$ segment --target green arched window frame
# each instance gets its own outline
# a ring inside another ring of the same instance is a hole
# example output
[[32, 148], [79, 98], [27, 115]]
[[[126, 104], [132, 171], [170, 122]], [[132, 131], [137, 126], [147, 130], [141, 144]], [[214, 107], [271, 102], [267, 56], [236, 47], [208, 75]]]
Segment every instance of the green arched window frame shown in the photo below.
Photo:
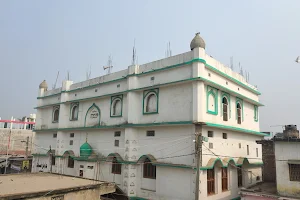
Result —
[[[159, 104], [159, 89], [157, 88], [155, 89], [147, 90], [143, 92], [143, 115], [148, 114], [158, 114]], [[156, 99], [156, 111], [152, 112], [148, 112], [146, 108], [147, 102], [148, 104], [148, 97], [151, 95], [155, 95]]]
[[[110, 112], [110, 117], [122, 117], [123, 105], [123, 95], [119, 95], [117, 96], [113, 96], [111, 97]], [[115, 104], [118, 102], [116, 101], [120, 101], [121, 105], [121, 110], [120, 114], [115, 114], [113, 113]]]
[[258, 117], [259, 119], [258, 114], [258, 106], [256, 105], [254, 105], [254, 121], [257, 122], [258, 122]]
[[[69, 119], [70, 121], [74, 121], [78, 120], [79, 108], [79, 102], [74, 102], [76, 103], [71, 103], [70, 108], [70, 114]], [[75, 108], [76, 106], [78, 110], [77, 111], [76, 115], [73, 114]]]
[[237, 106], [239, 103], [241, 107], [241, 111], [242, 113], [241, 116], [242, 114], [241, 118], [242, 116], [242, 121], [244, 121], [244, 117], [243, 104], [243, 100], [237, 97], [236, 98], [235, 110], [236, 114], [236, 121], [238, 118]]
[[221, 97], [220, 105], [221, 109], [221, 116], [223, 116], [223, 104], [222, 102], [224, 97], [227, 99], [228, 103], [228, 118], [231, 118], [231, 107], [230, 94], [226, 93], [227, 92], [222, 92]]
[[[206, 99], [207, 113], [214, 115], [218, 115], [218, 89], [214, 88], [210, 86], [207, 86], [207, 95]], [[209, 98], [211, 94], [214, 98], [214, 109], [215, 107], [214, 111], [210, 110], [209, 109], [209, 102], [210, 104], [209, 99]]]

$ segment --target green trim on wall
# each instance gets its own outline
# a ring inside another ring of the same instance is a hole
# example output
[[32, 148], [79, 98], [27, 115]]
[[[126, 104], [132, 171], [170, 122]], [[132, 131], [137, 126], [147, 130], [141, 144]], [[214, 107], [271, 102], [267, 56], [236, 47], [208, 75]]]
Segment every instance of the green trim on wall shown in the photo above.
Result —
[[254, 121], [257, 122], [258, 122], [258, 106], [256, 105], [254, 105]]
[[55, 104], [50, 104], [37, 107], [34, 108], [36, 109], [43, 108], [54, 105], [61, 104], [70, 103], [74, 102], [91, 100], [105, 97], [109, 97], [113, 95], [120, 95], [128, 92], [141, 90], [152, 89], [163, 86], [179, 83], [182, 83], [192, 81], [201, 80], [206, 82], [215, 87], [217, 87], [222, 90], [233, 94], [238, 97], [242, 98], [250, 103], [260, 106], [264, 106], [260, 102], [256, 101], [238, 93], [223, 86], [219, 84], [209, 80], [203, 77], [199, 76], [199, 77], [185, 79], [177, 81], [170, 82], [166, 83], [158, 84], [151, 86], [127, 90], [121, 92], [113, 93], [102, 95], [90, 97], [62, 102]]
[[231, 116], [231, 107], [230, 94], [226, 93], [227, 92], [222, 92], [221, 97], [220, 106], [221, 104], [221, 116], [223, 116], [223, 104], [222, 100], [223, 102], [223, 97], [225, 97], [227, 99], [228, 103], [228, 108], [227, 106], [228, 113], [228, 117], [230, 120]]
[[56, 96], [61, 94], [61, 92], [58, 93], [49, 95], [41, 97], [37, 97], [37, 99], [42, 99], [50, 97]]
[[242, 119], [243, 122], [244, 120], [244, 111], [243, 100], [237, 97], [236, 98], [236, 102], [235, 106], [236, 114], [236, 121], [238, 119], [237, 112], [238, 114], [237, 109], [237, 105], [240, 104], [241, 106], [242, 117], [241, 115]]
[[256, 135], [263, 136], [268, 136], [270, 135], [265, 133], [252, 130], [240, 128], [238, 127], [228, 126], [220, 124], [211, 123], [207, 122], [205, 122], [206, 126], [210, 127], [214, 127], [224, 129], [240, 132], [244, 132], [249, 133]]
[[166, 163], [152, 163], [153, 165], [161, 167], [167, 167], [174, 168], [189, 169], [193, 169], [193, 166], [183, 165], [176, 164]]
[[108, 84], [110, 83], [117, 82], [127, 79], [127, 77], [122, 77], [124, 78], [120, 78], [112, 80], [105, 82], [95, 84], [87, 86], [80, 88], [70, 90], [64, 91], [62, 91], [62, 93], [66, 93], [73, 92], [77, 91], [82, 90], [88, 89], [96, 87], [100, 85]]
[[84, 124], [84, 127], [86, 127], [86, 118], [89, 111], [94, 107], [98, 110], [99, 114], [99, 119], [98, 126], [100, 126], [100, 122], [101, 114], [99, 107], [94, 103], [93, 102], [92, 106], [90, 106], [86, 113]]
[[[207, 92], [206, 99], [207, 113], [214, 115], [218, 115], [218, 89], [212, 87], [208, 85], [207, 86]], [[210, 103], [209, 101], [209, 97], [211, 94], [214, 98], [214, 108], [215, 110], [213, 111], [209, 110], [209, 106], [210, 108], [209, 103]]]
[[[77, 121], [78, 120], [79, 108], [79, 102], [75, 102], [70, 105], [69, 120], [72, 121]], [[78, 110], [76, 118], [72, 119], [72, 111], [74, 106], [78, 106]]]
[[89, 88], [95, 87], [100, 85], [109, 83], [114, 82], [120, 81], [126, 79], [131, 76], [139, 76], [147, 74], [165, 70], [182, 66], [194, 63], [195, 62], [200, 62], [204, 64], [205, 64], [206, 67], [224, 77], [229, 79], [235, 83], [241, 86], [255, 94], [261, 95], [259, 94], [262, 94], [258, 91], [250, 87], [236, 79], [230, 76], [210, 65], [206, 63], [206, 60], [200, 58], [196, 58], [189, 61], [169, 66], [163, 67], [165, 68], [156, 69], [151, 71], [145, 72], [138, 74], [130, 74], [125, 77], [108, 81], [80, 88], [67, 91], [62, 91], [59, 93], [42, 97], [37, 97], [37, 99], [41, 99], [53, 96], [60, 95], [61, 93], [68, 92], [72, 92]]
[[216, 87], [217, 87], [222, 90], [233, 94], [236, 96], [248, 101], [248, 102], [259, 106], [263, 106], [263, 104], [261, 104], [261, 103], [247, 97], [236, 92], [221, 85], [205, 78], [203, 77], [199, 77], [199, 79], [200, 79]]
[[32, 156], [43, 157], [47, 157], [49, 155], [47, 154], [32, 154]]
[[33, 108], [35, 109], [49, 107], [59, 105], [64, 103], [59, 103], [61, 102], [57, 103], [49, 104], [45, 105], [36, 107]]
[[232, 161], [235, 166], [240, 167], [244, 164], [245, 160], [249, 165], [249, 166], [254, 167], [263, 165], [263, 162], [250, 163], [247, 157], [239, 158], [243, 161], [240, 163], [237, 162], [232, 158], [231, 157], [227, 160], [229, 161], [224, 161], [218, 157], [216, 158], [212, 158], [208, 161], [208, 165], [200, 167], [200, 170], [204, 170], [213, 169], [216, 163], [219, 162], [221, 163], [221, 167], [227, 168], [229, 166], [229, 162]]
[[129, 196], [130, 200], [148, 200], [148, 199], [140, 197], [134, 196], [130, 196], [130, 198]]
[[[123, 105], [123, 94], [116, 96], [111, 96], [110, 109], [110, 117], [122, 117]], [[119, 100], [121, 104], [121, 111], [120, 115], [112, 115], [112, 108], [114, 101], [116, 101]]]
[[241, 197], [237, 197], [232, 199], [230, 200], [241, 200]]
[[[143, 115], [152, 114], [158, 114], [159, 104], [159, 89], [157, 88], [149, 90], [147, 90], [143, 91], [143, 100], [142, 107], [143, 105], [142, 111], [143, 109]], [[145, 101], [146, 101], [145, 99], [150, 95], [153, 94], [156, 96], [156, 111], [154, 112], [146, 112]]]
[[210, 65], [205, 63], [205, 66], [211, 70], [228, 79], [241, 86], [255, 94], [260, 95], [261, 95], [261, 93], [254, 89], [250, 87], [236, 79], [228, 75], [221, 71]]
[[176, 121], [172, 122], [165, 122], [151, 123], [133, 124], [123, 124], [104, 126], [98, 125], [100, 126], [86, 127], [81, 127], [63, 128], [45, 129], [36, 129], [32, 131], [36, 132], [40, 132], [57, 131], [67, 131], [86, 130], [91, 130], [96, 129], [94, 130], [101, 129], [114, 129], [118, 128], [137, 127], [146, 127], [155, 126], [174, 125], [192, 125], [193, 123], [193, 121]]

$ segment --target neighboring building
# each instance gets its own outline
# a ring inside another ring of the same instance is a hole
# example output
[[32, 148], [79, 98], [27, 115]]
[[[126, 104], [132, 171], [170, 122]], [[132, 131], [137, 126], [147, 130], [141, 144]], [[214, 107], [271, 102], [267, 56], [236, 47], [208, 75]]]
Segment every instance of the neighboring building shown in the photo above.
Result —
[[111, 183], [97, 181], [93, 181], [81, 178], [77, 178], [66, 176], [44, 173], [38, 173], [34, 174], [16, 174], [12, 175], [0, 176], [0, 181], [1, 185], [0, 190], [0, 199], [18, 200], [20, 199], [29, 200], [84, 200], [82, 199], [91, 200], [99, 200], [101, 195], [111, 193], [115, 191], [115, 185]]
[[205, 52], [205, 43], [197, 33], [190, 45], [191, 51], [142, 65], [133, 65], [124, 70], [75, 84], [69, 80], [63, 81], [62, 87], [48, 91], [46, 80], [39, 85], [35, 145], [32, 172], [50, 171], [64, 174], [114, 182], [132, 199], [143, 199], [188, 200], [195, 199], [197, 172], [196, 165], [195, 133], [201, 133], [209, 140], [200, 145], [202, 160], [200, 171], [199, 199], [229, 199], [238, 198], [239, 187], [252, 185], [261, 180], [261, 168], [262, 162], [261, 145], [254, 142], [268, 135], [259, 131], [259, 120], [258, 107], [262, 105], [259, 101], [259, 93], [255, 87], [247, 83], [243, 77], [222, 64], [210, 56]]
[[31, 113], [29, 117], [25, 117], [24, 116], [22, 120], [17, 120], [12, 117], [11, 120], [1, 120], [0, 118], [0, 155], [26, 155], [26, 151], [28, 156], [30, 155], [31, 151], [33, 133], [33, 129], [35, 124], [36, 115]]
[[265, 199], [291, 199], [295, 198], [300, 199], [300, 155], [299, 153], [300, 149], [300, 145], [299, 132], [295, 125], [286, 125], [283, 134], [276, 134], [276, 136], [270, 140], [265, 140], [257, 141], [257, 143], [262, 144], [262, 148], [267, 151], [263, 151], [263, 155], [264, 167], [263, 171], [264, 183], [245, 189], [241, 191], [242, 199], [249, 200], [259, 196]]

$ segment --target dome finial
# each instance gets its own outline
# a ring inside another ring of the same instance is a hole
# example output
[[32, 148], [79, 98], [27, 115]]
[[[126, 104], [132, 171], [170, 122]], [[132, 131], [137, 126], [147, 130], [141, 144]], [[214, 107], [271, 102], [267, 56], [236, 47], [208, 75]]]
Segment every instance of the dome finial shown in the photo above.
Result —
[[205, 41], [201, 38], [200, 33], [201, 32], [197, 32], [195, 35], [195, 36], [191, 42], [190, 45], [190, 49], [193, 50], [194, 48], [198, 48], [199, 47], [205, 49]]
[[39, 86], [40, 89], [44, 89], [47, 90], [48, 86], [46, 80], [43, 80], [43, 81]]

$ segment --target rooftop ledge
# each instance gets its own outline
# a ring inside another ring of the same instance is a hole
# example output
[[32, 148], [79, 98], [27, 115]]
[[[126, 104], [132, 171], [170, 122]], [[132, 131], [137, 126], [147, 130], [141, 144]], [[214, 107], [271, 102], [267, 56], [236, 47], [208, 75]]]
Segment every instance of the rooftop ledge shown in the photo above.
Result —
[[[90, 80], [77, 83], [71, 85], [71, 90], [64, 91], [63, 92], [61, 88], [59, 88], [52, 90], [47, 91], [45, 96], [39, 97], [37, 99], [41, 99], [58, 95], [64, 92], [71, 92], [85, 89], [101, 85], [126, 79], [131, 76], [138, 76], [142, 75], [156, 72], [173, 68], [180, 67], [186, 65], [191, 64], [195, 62], [199, 62], [205, 64], [206, 68], [213, 71], [223, 77], [226, 78], [240, 86], [253, 93], [258, 95], [262, 94], [255, 87], [247, 83], [248, 82], [241, 81], [232, 76], [231, 76], [224, 72], [219, 69], [215, 66], [213, 66], [207, 63], [207, 60], [200, 58], [194, 58], [194, 59], [176, 64], [172, 65], [164, 66], [160, 68], [156, 67], [156, 69], [153, 69], [149, 71], [143, 71], [139, 73], [134, 73], [130, 74], [128, 73], [128, 69], [117, 72], [107, 75], [98, 77]], [[106, 77], [110, 76], [114, 78], [112, 78], [105, 81], [105, 77]], [[149, 65], [151, 63], [147, 63], [149, 64], [140, 65], [140, 67]], [[227, 69], [225, 70], [231, 70], [230, 68], [223, 66], [222, 67]], [[239, 73], [233, 72], [237, 75]], [[161, 61], [165, 60], [164, 59], [160, 60], [159, 61]], [[95, 81], [96, 79], [98, 80], [99, 78], [99, 81]], [[158, 62], [158, 61], [154, 61], [154, 62]], [[121, 74], [118, 76], [116, 75]]]

